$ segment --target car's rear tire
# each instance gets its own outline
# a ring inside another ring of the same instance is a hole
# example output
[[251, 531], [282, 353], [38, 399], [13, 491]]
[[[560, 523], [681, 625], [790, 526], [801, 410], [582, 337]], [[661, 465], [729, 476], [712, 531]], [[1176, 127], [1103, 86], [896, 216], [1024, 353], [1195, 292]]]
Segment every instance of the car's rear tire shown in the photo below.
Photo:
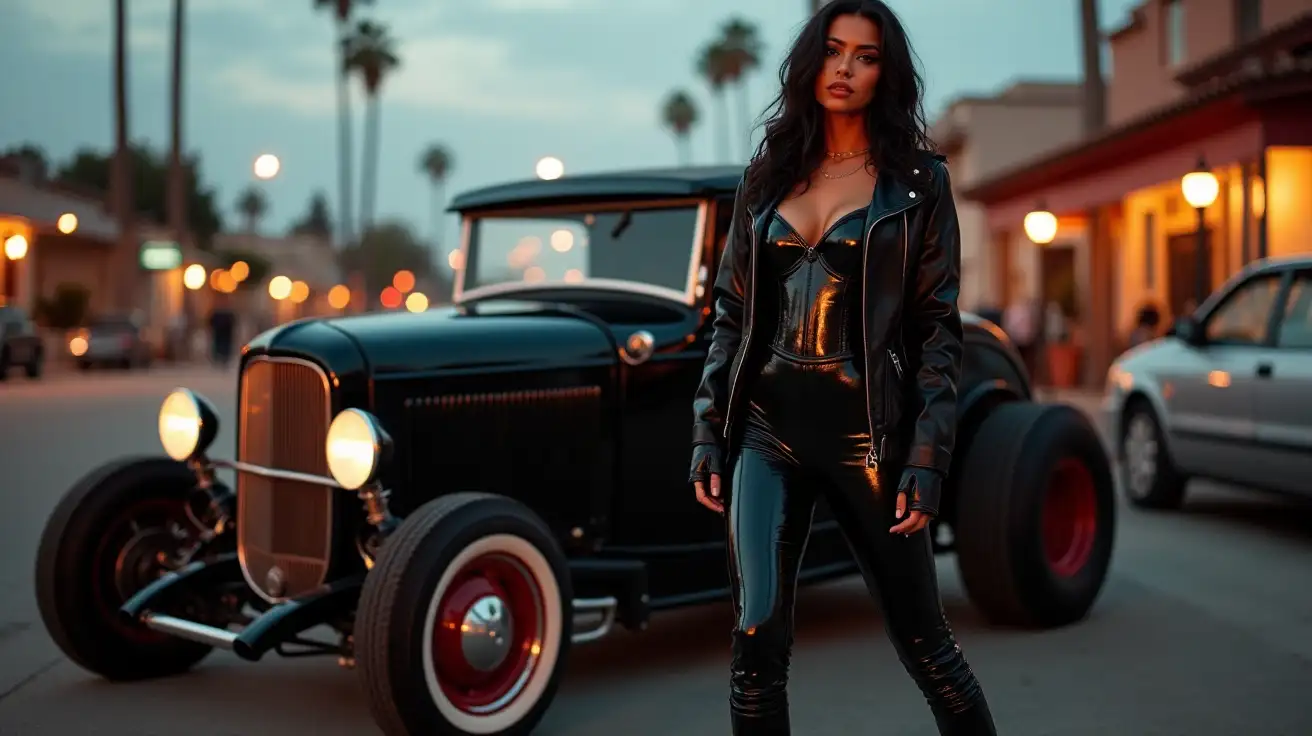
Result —
[[[364, 585], [354, 628], [355, 660], [375, 720], [388, 736], [427, 734], [528, 734], [538, 722], [552, 700], [564, 667], [572, 632], [572, 592], [566, 558], [544, 523], [531, 511], [516, 501], [496, 495], [463, 493], [440, 497], [412, 512], [385, 543]], [[461, 635], [469, 621], [488, 633], [477, 638]]]
[[1115, 530], [1115, 490], [1110, 463], [1096, 429], [1084, 414], [1070, 406], [1018, 402], [1001, 405], [980, 424], [963, 464], [955, 529], [958, 565], [968, 594], [987, 619], [997, 624], [1042, 627], [1061, 626], [1084, 618], [1100, 592], [1110, 566]]
[[1127, 405], [1119, 437], [1120, 467], [1122, 485], [1127, 499], [1137, 507], [1152, 509], [1179, 509], [1183, 503], [1188, 479], [1174, 467], [1160, 422], [1150, 404], [1141, 398], [1134, 398]]
[[188, 525], [185, 507], [196, 480], [186, 465], [166, 458], [133, 458], [114, 461], [93, 470], [70, 489], [51, 514], [40, 540], [35, 573], [36, 594], [40, 615], [53, 640], [72, 662], [109, 680], [137, 680], [177, 674], [189, 669], [212, 651], [210, 647], [164, 634], [121, 619], [117, 609], [132, 595], [167, 570], [158, 563], [158, 552], [171, 552], [170, 546], [179, 544], [171, 524]]

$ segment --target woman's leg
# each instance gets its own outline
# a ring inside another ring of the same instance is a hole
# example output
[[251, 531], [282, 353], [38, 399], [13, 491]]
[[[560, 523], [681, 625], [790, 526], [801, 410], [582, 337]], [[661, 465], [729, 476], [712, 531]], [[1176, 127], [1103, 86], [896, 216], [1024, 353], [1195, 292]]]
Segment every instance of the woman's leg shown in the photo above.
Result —
[[730, 576], [736, 620], [732, 635], [731, 712], [734, 736], [782, 736], [791, 733], [786, 689], [793, 634], [793, 611], [797, 574], [809, 534], [815, 499], [809, 483], [802, 483], [798, 467], [785, 446], [765, 435], [751, 432], [733, 465], [726, 514]]
[[908, 537], [888, 532], [895, 524], [896, 486], [881, 487], [874, 471], [864, 468], [860, 461], [851, 457], [834, 471], [829, 499], [848, 539], [871, 595], [877, 597], [884, 614], [887, 632], [903, 664], [928, 701], [943, 736], [992, 736], [997, 733], [983, 691], [956, 641], [942, 609], [929, 530], [923, 530]]

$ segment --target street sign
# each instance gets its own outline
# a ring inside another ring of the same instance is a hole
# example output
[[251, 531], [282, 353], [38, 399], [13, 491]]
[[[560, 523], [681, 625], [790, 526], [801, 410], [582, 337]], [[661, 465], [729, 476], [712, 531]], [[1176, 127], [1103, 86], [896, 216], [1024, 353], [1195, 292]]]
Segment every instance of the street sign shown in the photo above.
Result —
[[182, 253], [176, 242], [169, 241], [146, 241], [141, 246], [139, 258], [141, 267], [146, 270], [170, 270], [180, 267], [182, 262]]

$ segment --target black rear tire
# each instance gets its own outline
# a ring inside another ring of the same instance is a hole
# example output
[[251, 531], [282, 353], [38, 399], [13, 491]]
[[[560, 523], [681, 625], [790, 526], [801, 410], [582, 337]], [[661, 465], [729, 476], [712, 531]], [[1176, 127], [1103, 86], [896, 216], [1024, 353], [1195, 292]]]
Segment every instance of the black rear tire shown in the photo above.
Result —
[[1099, 594], [1110, 566], [1115, 531], [1115, 494], [1110, 462], [1097, 431], [1083, 413], [1070, 406], [1018, 402], [1001, 405], [979, 426], [962, 467], [955, 534], [959, 567], [968, 595], [989, 621], [1000, 624], [1033, 627], [1060, 627], [1085, 617]]
[[[173, 675], [189, 669], [211, 652], [211, 647], [153, 631], [141, 624], [122, 621], [117, 608], [150, 580], [146, 579], [124, 582], [124, 574], [114, 572], [130, 565], [122, 564], [138, 546], [154, 539], [151, 530], [174, 520], [186, 525], [185, 505], [188, 493], [195, 487], [195, 477], [184, 464], [165, 458], [131, 458], [109, 462], [85, 476], [64, 496], [51, 515], [40, 539], [35, 576], [37, 602], [42, 619], [53, 640], [68, 658], [85, 669], [113, 681], [130, 681]], [[131, 558], [140, 562], [148, 579], [148, 558]]]
[[[462, 493], [439, 497], [411, 513], [385, 543], [363, 586], [354, 631], [356, 663], [375, 721], [388, 736], [479, 734], [529, 734], [550, 705], [564, 669], [572, 632], [572, 590], [566, 558], [543, 521], [523, 504], [499, 495]], [[494, 641], [508, 640], [505, 658], [476, 671], [468, 667], [473, 660], [463, 646], [461, 622], [453, 620], [450, 612], [473, 611], [492, 589], [501, 605], [492, 609], [508, 612], [509, 627], [487, 627], [499, 632]]]

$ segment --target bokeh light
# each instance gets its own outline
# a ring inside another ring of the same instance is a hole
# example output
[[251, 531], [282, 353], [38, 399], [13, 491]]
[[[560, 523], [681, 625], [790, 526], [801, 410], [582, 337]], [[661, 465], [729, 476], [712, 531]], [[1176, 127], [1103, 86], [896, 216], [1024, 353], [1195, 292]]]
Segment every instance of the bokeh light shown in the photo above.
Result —
[[292, 282], [288, 277], [279, 275], [274, 277], [270, 280], [268, 288], [270, 296], [276, 300], [281, 300], [285, 299], [291, 294], [292, 288]]
[[348, 287], [341, 284], [339, 284], [332, 287], [329, 291], [327, 296], [329, 305], [333, 308], [338, 309], [343, 309], [349, 305], [351, 293]]
[[210, 286], [217, 291], [221, 291], [220, 283], [222, 275], [226, 273], [225, 269], [217, 268], [210, 272], [208, 279]]
[[303, 281], [297, 280], [292, 285], [289, 296], [293, 303], [302, 303], [309, 297], [310, 289], [307, 283]]
[[387, 286], [382, 291], [380, 295], [380, 302], [384, 308], [390, 309], [394, 309], [400, 306], [403, 298], [401, 292], [392, 286]]
[[538, 160], [535, 167], [536, 174], [540, 179], [547, 180], [552, 180], [560, 178], [564, 172], [564, 164], [560, 159], [553, 156], [547, 156]]
[[247, 263], [239, 260], [232, 264], [228, 270], [234, 280], [238, 282], [244, 281], [250, 275], [250, 269]]
[[464, 264], [464, 255], [463, 251], [457, 250], [449, 253], [447, 259], [449, 267], [453, 270], [460, 270]]
[[205, 267], [200, 264], [191, 264], [183, 271], [183, 283], [185, 287], [190, 290], [197, 290], [201, 288], [205, 285], [207, 278], [207, 273]]
[[230, 271], [218, 271], [217, 281], [213, 285], [216, 291], [227, 294], [235, 292], [238, 287], [238, 282], [232, 275]]
[[553, 232], [550, 237], [550, 244], [553, 250], [562, 253], [568, 252], [574, 246], [574, 236], [572, 232], [568, 230], [560, 229]]
[[271, 179], [279, 173], [281, 166], [280, 160], [275, 155], [266, 153], [259, 156], [255, 159], [253, 167], [254, 173], [257, 178], [265, 180]]
[[584, 279], [584, 274], [580, 269], [574, 268], [570, 268], [564, 275], [564, 281], [568, 283], [581, 283]]
[[413, 292], [406, 297], [405, 306], [408, 311], [415, 313], [422, 312], [428, 309], [429, 305], [429, 300], [422, 292]]
[[4, 255], [11, 260], [20, 260], [26, 256], [28, 249], [28, 241], [22, 234], [15, 234], [5, 240], [4, 245]]
[[78, 217], [73, 213], [69, 212], [61, 215], [57, 221], [57, 229], [64, 234], [70, 234], [77, 230], [78, 222]]
[[539, 266], [532, 266], [524, 270], [523, 277], [523, 281], [530, 283], [538, 283], [545, 280], [545, 270]]
[[403, 294], [410, 292], [415, 288], [415, 276], [411, 271], [402, 269], [396, 272], [391, 285]]
[[69, 349], [71, 354], [76, 357], [80, 357], [86, 354], [89, 348], [89, 344], [87, 338], [81, 335], [77, 335], [72, 338], [69, 343]]

